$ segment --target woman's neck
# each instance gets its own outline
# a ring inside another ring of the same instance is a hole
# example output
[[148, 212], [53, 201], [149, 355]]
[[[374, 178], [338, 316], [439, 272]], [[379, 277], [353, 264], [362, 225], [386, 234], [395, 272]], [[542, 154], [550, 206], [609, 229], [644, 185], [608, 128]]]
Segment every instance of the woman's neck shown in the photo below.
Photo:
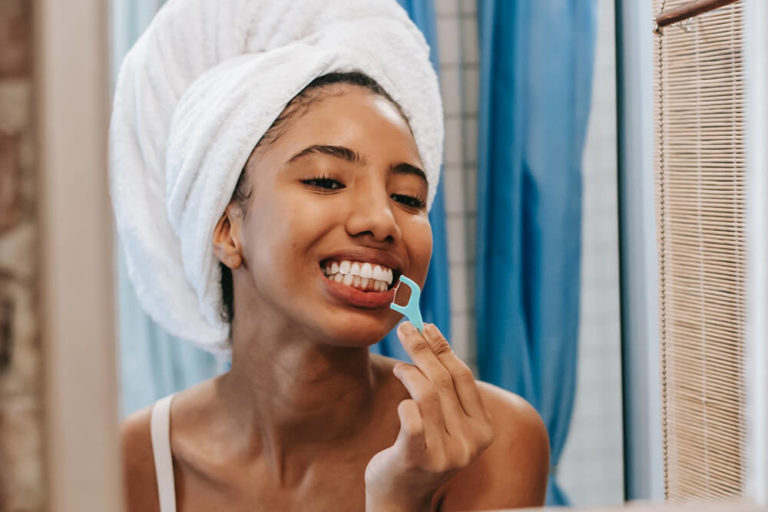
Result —
[[262, 323], [260, 328], [247, 320], [233, 325], [233, 347], [232, 368], [221, 380], [219, 389], [230, 416], [235, 422], [236, 430], [248, 451], [267, 458], [277, 475], [304, 471], [316, 450], [325, 450], [336, 441], [347, 443], [364, 432], [365, 428], [371, 424], [378, 378], [369, 356], [368, 347], [350, 348], [332, 346], [310, 339], [288, 326], [277, 328], [274, 323]]

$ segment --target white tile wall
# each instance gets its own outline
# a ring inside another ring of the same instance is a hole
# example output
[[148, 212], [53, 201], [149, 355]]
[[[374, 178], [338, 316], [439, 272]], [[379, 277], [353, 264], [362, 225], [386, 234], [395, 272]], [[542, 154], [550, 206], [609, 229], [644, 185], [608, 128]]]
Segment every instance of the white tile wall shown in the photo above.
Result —
[[[574, 415], [568, 441], [558, 469], [559, 480], [575, 505], [621, 503], [623, 493], [620, 351], [620, 332], [618, 302], [618, 248], [616, 176], [616, 159], [613, 6], [611, 0], [598, 0], [599, 24], [592, 109], [584, 160], [584, 198], [581, 311], [580, 316], [578, 383]], [[476, 148], [479, 75], [476, 0], [435, 0], [440, 58], [440, 71], [446, 122], [445, 186], [451, 289], [453, 345], [458, 354], [476, 369], [474, 294], [475, 229], [477, 205]]]
[[[451, 286], [452, 332], [452, 342], [457, 354], [475, 368], [473, 294], [470, 281], [473, 269], [474, 247], [471, 242], [474, 238], [468, 237], [472, 219], [468, 214], [468, 206], [476, 204], [467, 185], [468, 176], [475, 171], [466, 161], [466, 99], [467, 95], [464, 68], [467, 57], [463, 44], [462, 31], [464, 20], [474, 21], [474, 2], [463, 7], [468, 14], [462, 14], [461, 0], [435, 0], [440, 60], [440, 79], [444, 105], [446, 134], [445, 147], [444, 186]], [[474, 113], [476, 117], [476, 106], [472, 105]], [[477, 57], [472, 57], [476, 67]], [[475, 90], [471, 95], [476, 98]]]
[[614, 10], [612, 0], [598, 0], [598, 28], [591, 110], [583, 164], [583, 198], [581, 300], [577, 391], [570, 432], [558, 469], [558, 480], [575, 505], [618, 505], [623, 502], [623, 448], [618, 252], [618, 216], [616, 170], [617, 166]]

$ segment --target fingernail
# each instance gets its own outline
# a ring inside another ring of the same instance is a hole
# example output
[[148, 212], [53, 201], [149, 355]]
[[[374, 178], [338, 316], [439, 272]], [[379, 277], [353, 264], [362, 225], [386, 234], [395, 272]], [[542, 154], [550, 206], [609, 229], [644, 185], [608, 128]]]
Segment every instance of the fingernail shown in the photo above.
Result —
[[424, 331], [425, 333], [433, 337], [438, 335], [438, 332], [434, 324], [425, 324]]

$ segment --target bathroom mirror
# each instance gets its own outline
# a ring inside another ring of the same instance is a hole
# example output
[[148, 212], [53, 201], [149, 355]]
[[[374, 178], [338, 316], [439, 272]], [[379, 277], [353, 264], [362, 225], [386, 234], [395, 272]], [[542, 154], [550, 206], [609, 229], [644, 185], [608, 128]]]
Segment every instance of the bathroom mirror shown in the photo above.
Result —
[[[480, 122], [494, 122], [482, 117], [482, 96], [498, 85], [482, 81], [484, 51], [497, 67], [503, 65], [504, 54], [493, 54], [481, 32], [483, 6], [498, 4], [498, 17], [531, 16], [532, 22], [512, 17], [504, 24], [511, 29], [519, 25], [534, 46], [543, 44], [535, 33], [549, 30], [548, 23], [567, 23], [573, 33], [532, 52], [557, 52], [558, 45], [582, 45], [586, 62], [562, 71], [556, 63], [520, 71], [561, 81], [582, 80], [578, 84], [546, 91], [552, 95], [583, 94], [582, 105], [589, 110], [572, 119], [579, 127], [562, 124], [564, 145], [569, 138], [582, 141], [571, 145], [580, 158], [543, 161], [543, 166], [574, 165], [569, 179], [578, 189], [554, 191], [558, 173], [548, 170], [538, 186], [552, 189], [544, 199], [555, 205], [565, 200], [582, 215], [580, 219], [560, 217], [567, 224], [550, 234], [545, 228], [528, 243], [559, 243], [558, 237], [576, 233], [563, 247], [561, 257], [550, 262], [572, 276], [560, 283], [546, 283], [547, 268], [527, 284], [526, 269], [511, 270], [510, 286], [549, 286], [545, 300], [568, 325], [560, 332], [531, 334], [530, 344], [552, 333], [557, 339], [551, 350], [561, 344], [578, 361], [549, 364], [532, 354], [529, 366], [541, 381], [559, 365], [561, 372], [552, 376], [557, 382], [530, 381], [528, 391], [537, 390], [539, 406], [550, 409], [549, 425], [554, 458], [551, 470], [560, 489], [551, 494], [552, 504], [617, 505], [625, 501], [620, 295], [616, 67], [616, 8], [612, 0], [598, 0], [582, 12], [589, 20], [572, 20], [563, 12], [507, 12], [501, 3], [444, 0], [415, 5], [403, 3], [433, 48], [433, 58], [440, 79], [445, 121], [445, 147], [442, 180], [442, 203], [430, 212], [435, 240], [432, 267], [433, 278], [448, 282], [437, 319], [440, 329], [448, 328], [453, 349], [481, 377], [502, 386], [513, 387], [514, 377], [501, 375], [489, 360], [511, 353], [509, 348], [478, 344], [478, 310], [480, 302], [497, 300], [491, 291], [484, 299], [476, 297], [479, 263], [492, 249], [478, 237], [486, 200], [479, 197], [478, 183], [493, 172], [482, 160], [481, 145], [492, 143], [479, 135]], [[124, 415], [147, 406], [159, 398], [224, 370], [228, 364], [168, 335], [143, 312], [119, 254], [117, 271], [119, 347], [121, 371], [121, 407]], [[121, 59], [164, 2], [153, 0], [140, 2], [112, 0], [112, 74], [115, 79]], [[558, 112], [542, 110], [525, 122], [543, 126], [558, 118]], [[558, 287], [573, 287], [565, 304], [555, 302]], [[546, 158], [548, 151], [530, 146], [531, 158]], [[382, 351], [397, 356], [405, 354], [395, 343]], [[558, 57], [566, 64], [573, 61], [572, 54], [561, 52]], [[531, 245], [532, 258], [548, 256]], [[494, 178], [511, 186], [513, 178], [499, 175]], [[430, 297], [426, 291], [421, 306], [429, 310]], [[534, 204], [532, 189], [521, 201]], [[523, 222], [536, 230], [536, 220], [527, 218]], [[535, 87], [520, 94], [536, 94]], [[565, 102], [566, 109], [578, 108]]]
[[[591, 35], [587, 66], [570, 68], [588, 87], [588, 111], [581, 112], [583, 139], [576, 169], [580, 178], [578, 245], [576, 292], [574, 356], [570, 370], [552, 374], [532, 400], [559, 442], [552, 473], [560, 491], [548, 499], [581, 510], [623, 508], [627, 502], [638, 510], [707, 510], [706, 505], [662, 505], [666, 495], [681, 501], [702, 501], [689, 497], [699, 492], [766, 503], [768, 458], [764, 436], [766, 350], [759, 342], [765, 327], [756, 312], [764, 302], [765, 277], [755, 264], [765, 254], [762, 212], [752, 195], [767, 191], [758, 171], [765, 163], [765, 118], [766, 68], [766, 6], [749, 0], [718, 6], [690, 22], [673, 22], [660, 37], [649, 23], [657, 14], [688, 6], [689, 1], [595, 1], [587, 11], [588, 21], [556, 18]], [[24, 134], [19, 176], [35, 175], [40, 194], [31, 208], [35, 244], [18, 245], [16, 225], [0, 230], [0, 280], [2, 295], [0, 342], [0, 438], [4, 447], [24, 440], [26, 463], [2, 448], [0, 461], [20, 464], [9, 472], [25, 484], [2, 487], [0, 506], [17, 503], [34, 510], [119, 510], [121, 497], [117, 423], [128, 414], [207, 375], [227, 371], [229, 361], [207, 355], [159, 330], [143, 312], [130, 286], [112, 226], [106, 173], [106, 137], [111, 95], [121, 59], [163, 3], [159, 0], [86, 2], [76, 12], [49, 0], [41, 0], [33, 10], [0, 10], [10, 23], [34, 29], [26, 40], [35, 63], [0, 76], [0, 131], [5, 138]], [[488, 23], [494, 13], [513, 25], [515, 15], [527, 15], [532, 56], [554, 32], [535, 23], [552, 19], [535, 10], [506, 12], [499, 2], [430, 1], [433, 32], [424, 35], [439, 50], [435, 60], [443, 97], [446, 137], [443, 173], [444, 272], [449, 283], [447, 324], [454, 351], [482, 378], [504, 383], [491, 363], [498, 346], [478, 340], [478, 282], [489, 277], [478, 265], [491, 241], [478, 233], [490, 195], [480, 197], [484, 179], [495, 178], [485, 150], [495, 148], [481, 127], [494, 118], [483, 98], [488, 98]], [[755, 106], [756, 112], [729, 106], [728, 121], [744, 128], [728, 157], [743, 162], [744, 179], [706, 174], [718, 165], [688, 169], [684, 160], [692, 155], [711, 156], [706, 147], [689, 148], [676, 141], [691, 127], [674, 115], [709, 112], [706, 100], [734, 83], [747, 85], [734, 98]], [[679, 251], [694, 234], [688, 222], [692, 204], [707, 214], [699, 227], [737, 225], [743, 245], [718, 254], [727, 236], [697, 239], [709, 249], [691, 255]], [[744, 386], [724, 404], [720, 396], [701, 394], [701, 383], [685, 379], [708, 362], [706, 381], [715, 391], [743, 381]], [[23, 276], [40, 297], [29, 304], [4, 299], [26, 296], [6, 268], [24, 268], [24, 260], [38, 262]], [[696, 70], [707, 92], [690, 104], [674, 91]], [[533, 198], [553, 200], [536, 186], [542, 177], [530, 175], [519, 183], [527, 192], [527, 218], [535, 226]], [[706, 76], [708, 62], [744, 66], [727, 85], [721, 75]], [[702, 274], [712, 278], [697, 281], [714, 287], [694, 309], [685, 293]], [[712, 199], [726, 183], [742, 202], [723, 204]], [[732, 23], [726, 51], [717, 46], [724, 21]], [[658, 220], [659, 183], [664, 184], [667, 217]], [[735, 439], [717, 429], [730, 423], [746, 426]], [[747, 504], [709, 505], [712, 510], [758, 510]], [[719, 483], [703, 489], [696, 474], [716, 474]], [[694, 67], [687, 63], [693, 52], [687, 43], [706, 51]], [[708, 426], [713, 437], [697, 446], [690, 443]], [[714, 356], [702, 350], [704, 339], [719, 350]], [[733, 273], [734, 261], [755, 274]], [[31, 106], [27, 111], [10, 106], [21, 99]], [[537, 156], [535, 137], [524, 149]], [[659, 245], [657, 221], [668, 237]], [[525, 267], [526, 275], [555, 276]], [[18, 323], [19, 311], [37, 320]], [[735, 346], [738, 369], [728, 367]], [[537, 82], [529, 93], [549, 91]], [[715, 344], [738, 337], [744, 344]], [[542, 107], [532, 95], [523, 104]], [[707, 264], [697, 270], [688, 256]], [[37, 325], [36, 335], [18, 325]], [[666, 280], [659, 280], [659, 268], [666, 269]], [[547, 133], [531, 125], [530, 134]], [[696, 338], [706, 326], [708, 337]], [[588, 80], [577, 72], [589, 69]]]

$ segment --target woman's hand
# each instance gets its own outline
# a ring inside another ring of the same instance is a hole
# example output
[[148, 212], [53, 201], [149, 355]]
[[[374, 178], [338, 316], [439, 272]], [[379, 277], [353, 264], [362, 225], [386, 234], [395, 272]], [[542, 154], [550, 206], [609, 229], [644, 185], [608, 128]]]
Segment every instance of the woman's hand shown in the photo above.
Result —
[[399, 326], [397, 333], [404, 347], [415, 364], [398, 363], [393, 370], [413, 398], [399, 403], [400, 431], [394, 445], [376, 454], [368, 464], [365, 474], [367, 511], [428, 511], [434, 492], [457, 472], [472, 462], [493, 441], [493, 433], [488, 413], [484, 405], [472, 374], [466, 364], [457, 357], [446, 340], [433, 324], [425, 324], [423, 337], [408, 321]]

